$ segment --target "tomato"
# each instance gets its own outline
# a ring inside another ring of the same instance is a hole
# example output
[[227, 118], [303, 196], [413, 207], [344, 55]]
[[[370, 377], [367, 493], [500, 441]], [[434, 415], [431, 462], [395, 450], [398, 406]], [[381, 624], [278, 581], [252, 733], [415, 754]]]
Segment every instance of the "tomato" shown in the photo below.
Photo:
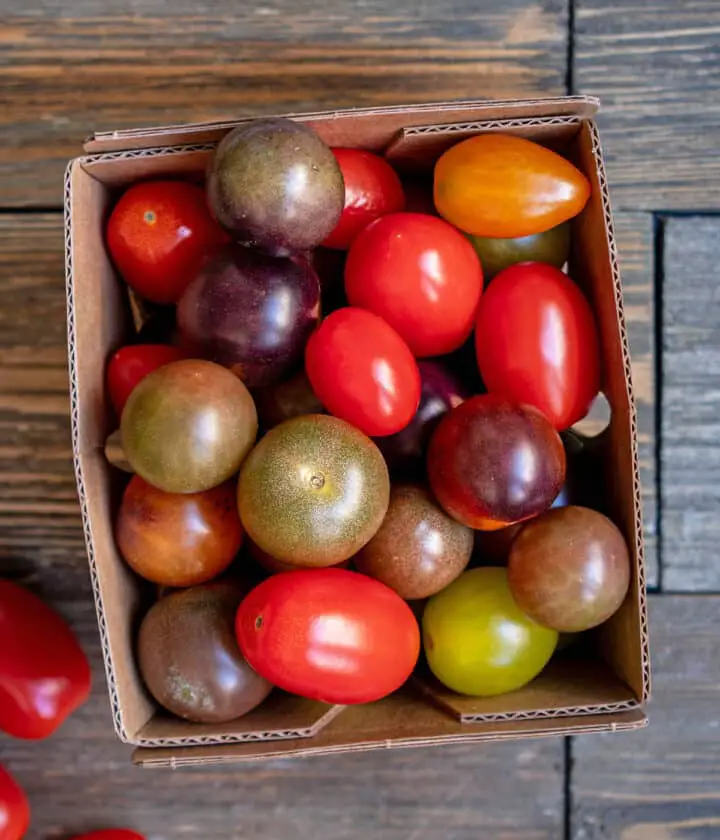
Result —
[[457, 692], [474, 696], [492, 696], [519, 689], [535, 677], [545, 666], [554, 652], [558, 639], [557, 631], [540, 626], [522, 612], [513, 599], [508, 585], [507, 570], [499, 568], [476, 568], [466, 572], [428, 601], [422, 617], [423, 641], [428, 663], [435, 676], [445, 685]]
[[7, 580], [0, 580], [0, 719], [0, 730], [18, 738], [37, 739], [46, 737], [54, 732], [68, 716], [87, 699], [90, 689], [90, 670], [88, 662], [72, 631], [60, 616], [33, 594]]
[[149, 373], [171, 362], [187, 358], [187, 354], [183, 349], [174, 346], [159, 344], [139, 344], [124, 347], [117, 351], [110, 359], [107, 370], [107, 382], [110, 398], [118, 418], [120, 418], [126, 401], [137, 384]]
[[134, 185], [123, 194], [108, 219], [106, 239], [111, 258], [125, 281], [142, 296], [150, 301], [167, 304], [176, 302], [198, 271], [208, 253], [221, 244], [228, 241], [229, 237], [212, 217], [207, 207], [203, 187], [179, 181], [150, 181]]
[[420, 377], [417, 364], [406, 344], [393, 328], [375, 314], [358, 308], [348, 307], [336, 311], [325, 319], [309, 340], [305, 355], [306, 369], [313, 391], [330, 413], [347, 421], [369, 436], [392, 435], [408, 425], [418, 408], [420, 397]]
[[467, 139], [446, 151], [436, 163], [434, 189], [435, 204], [440, 214], [450, 222], [470, 234], [487, 237], [515, 238], [540, 233], [577, 215], [584, 207], [590, 195], [590, 185], [586, 176], [564, 158], [536, 143], [519, 137], [497, 134], [484, 134]]
[[488, 389], [513, 401], [533, 405], [542, 411], [557, 429], [566, 429], [586, 415], [600, 387], [600, 357], [597, 331], [590, 305], [576, 284], [560, 270], [542, 263], [525, 263], [509, 267], [496, 276], [483, 297], [478, 312], [475, 339], [478, 362], [483, 379]]
[[343, 250], [348, 249], [356, 237], [370, 222], [384, 215], [402, 210], [405, 205], [405, 196], [399, 177], [388, 163], [382, 158], [365, 150], [350, 148], [337, 148], [332, 150], [339, 164], [345, 184], [345, 199], [343, 212], [338, 223], [333, 231], [322, 244], [326, 247]]
[[407, 604], [392, 590], [378, 581], [357, 573], [340, 569], [328, 568], [285, 572], [270, 577], [251, 592], [240, 605], [236, 620], [236, 630], [239, 646], [252, 667], [273, 684], [292, 693], [329, 703], [350, 704], [369, 702], [382, 698], [401, 686], [410, 675], [417, 661], [420, 642], [417, 621]]
[[478, 256], [468, 239], [441, 218], [415, 213], [398, 213], [386, 216], [372, 223], [358, 237], [350, 250], [345, 269], [346, 294], [351, 304], [371, 311], [382, 317], [402, 336], [415, 356], [424, 357], [447, 354], [461, 346], [471, 333], [482, 288], [482, 271]]
[[73, 840], [145, 840], [144, 836], [132, 830], [126, 829], [106, 829], [91, 832], [74, 838]]
[[29, 805], [25, 793], [7, 770], [0, 764], [0, 840], [21, 840], [25, 835], [29, 826], [30, 818]]

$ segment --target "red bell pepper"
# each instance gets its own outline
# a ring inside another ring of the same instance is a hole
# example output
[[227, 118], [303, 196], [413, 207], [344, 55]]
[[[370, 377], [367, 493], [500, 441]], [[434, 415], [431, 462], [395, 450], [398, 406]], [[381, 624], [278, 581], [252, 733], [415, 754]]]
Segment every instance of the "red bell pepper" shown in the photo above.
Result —
[[0, 840], [21, 840], [27, 831], [30, 820], [30, 812], [28, 802], [24, 792], [7, 770], [0, 764]]
[[30, 592], [7, 580], [0, 580], [0, 730], [18, 738], [39, 739], [52, 734], [74, 710], [78, 708], [89, 696], [91, 676], [89, 664], [73, 632], [59, 615]]

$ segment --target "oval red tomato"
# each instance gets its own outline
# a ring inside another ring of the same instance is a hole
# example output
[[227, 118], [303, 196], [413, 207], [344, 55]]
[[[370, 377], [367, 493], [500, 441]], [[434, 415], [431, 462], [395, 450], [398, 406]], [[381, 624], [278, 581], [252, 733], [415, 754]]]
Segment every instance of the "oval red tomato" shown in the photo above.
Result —
[[348, 704], [371, 702], [385, 696], [400, 687], [410, 675], [417, 661], [420, 647], [419, 627], [411, 609], [395, 592], [380, 582], [360, 574], [340, 569], [328, 568], [285, 572], [270, 577], [251, 592], [240, 605], [235, 622], [239, 646], [252, 667], [273, 684], [295, 694], [329, 703]]
[[111, 213], [107, 227], [107, 245], [114, 264], [126, 282], [144, 298], [162, 304], [175, 303], [198, 271], [209, 252], [230, 238], [212, 217], [208, 208], [203, 188], [194, 184], [177, 181], [149, 181], [134, 185], [124, 193]]
[[117, 351], [110, 359], [107, 370], [107, 381], [110, 398], [118, 418], [120, 417], [126, 401], [137, 384], [149, 373], [169, 363], [187, 358], [187, 353], [181, 348], [169, 345], [155, 344], [139, 344], [124, 347]]
[[482, 272], [479, 259], [469, 240], [441, 218], [416, 213], [398, 213], [385, 216], [369, 225], [357, 238], [350, 250], [345, 269], [346, 292], [350, 304], [376, 313], [394, 328], [406, 342], [415, 356], [426, 357], [446, 354], [460, 347], [471, 334], [482, 289]]
[[589, 303], [575, 283], [557, 268], [541, 263], [524, 263], [509, 267], [496, 276], [483, 297], [478, 310], [475, 340], [479, 367], [488, 390], [515, 402], [533, 405], [542, 411], [558, 430], [568, 428], [586, 415], [600, 387], [600, 360], [597, 330]]
[[4, 767], [0, 764], [0, 840], [21, 840], [26, 834], [30, 820], [30, 814], [29, 805], [25, 793], [12, 776]]
[[74, 840], [145, 840], [144, 836], [132, 830], [126, 829], [106, 829], [91, 832], [74, 838]]
[[405, 205], [405, 196], [399, 177], [385, 159], [364, 150], [351, 148], [337, 148], [332, 150], [339, 164], [345, 184], [345, 199], [343, 212], [337, 225], [328, 238], [322, 243], [325, 247], [346, 250], [357, 236], [369, 223], [386, 214], [401, 211]]
[[330, 413], [352, 424], [369, 436], [393, 435], [409, 424], [417, 409], [420, 397], [420, 376], [416, 361], [402, 338], [383, 319], [372, 313], [352, 306], [335, 311], [324, 320], [308, 341], [305, 355], [306, 369], [313, 391]]

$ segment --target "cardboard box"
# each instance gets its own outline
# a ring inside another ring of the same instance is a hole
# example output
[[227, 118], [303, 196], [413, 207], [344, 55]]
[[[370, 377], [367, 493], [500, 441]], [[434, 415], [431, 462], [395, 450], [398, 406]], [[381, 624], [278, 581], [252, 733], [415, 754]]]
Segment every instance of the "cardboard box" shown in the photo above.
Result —
[[191, 724], [161, 713], [145, 693], [133, 658], [136, 624], [147, 607], [146, 592], [119, 556], [113, 538], [113, 522], [119, 494], [118, 477], [102, 455], [106, 438], [113, 429], [104, 383], [105, 362], [130, 332], [130, 316], [123, 288], [113, 270], [103, 243], [104, 219], [118, 190], [142, 178], [203, 173], [215, 143], [237, 122], [179, 126], [97, 134], [85, 146], [86, 154], [68, 164], [65, 187], [68, 328], [73, 443], [76, 475], [115, 728], [120, 739], [137, 746], [133, 760], [146, 765], [177, 765], [448, 743], [637, 728], [647, 723], [643, 707], [649, 695], [649, 666], [637, 442], [628, 346], [606, 178], [594, 115], [598, 102], [582, 96], [556, 99], [504, 102], [466, 102], [353, 110], [294, 116], [313, 127], [331, 146], [359, 146], [384, 154], [401, 170], [428, 170], [441, 152], [461, 139], [483, 132], [505, 132], [531, 138], [559, 150], [587, 174], [592, 186], [592, 196], [584, 212], [574, 220], [570, 273], [588, 295], [597, 318], [603, 362], [602, 387], [613, 411], [610, 426], [598, 441], [603, 467], [603, 492], [607, 511], [627, 538], [632, 558], [632, 585], [622, 608], [612, 619], [595, 632], [584, 658], [554, 663], [526, 688], [505, 696], [475, 699], [457, 696], [422, 674], [394, 695], [376, 703], [342, 709], [277, 693], [257, 710], [234, 723], [218, 726]]

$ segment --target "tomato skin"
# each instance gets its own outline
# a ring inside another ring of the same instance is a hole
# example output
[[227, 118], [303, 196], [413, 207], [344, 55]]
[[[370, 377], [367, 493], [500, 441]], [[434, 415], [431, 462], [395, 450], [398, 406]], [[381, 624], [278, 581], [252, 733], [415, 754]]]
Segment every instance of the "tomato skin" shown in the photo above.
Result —
[[282, 572], [270, 577], [251, 592], [240, 605], [236, 620], [236, 632], [241, 651], [253, 668], [276, 686], [296, 694], [329, 703], [352, 704], [375, 701], [399, 688], [411, 674], [419, 656], [420, 640], [418, 624], [409, 606], [392, 590], [380, 582], [355, 572], [334, 568]]
[[369, 436], [380, 436], [394, 434], [407, 426], [418, 408], [421, 390], [420, 376], [417, 364], [406, 344], [393, 328], [375, 314], [355, 307], [347, 307], [335, 311], [325, 319], [311, 337], [306, 347], [305, 357], [306, 369], [313, 391], [330, 413], [352, 424]]
[[569, 427], [586, 415], [600, 387], [600, 359], [598, 335], [590, 305], [577, 285], [560, 270], [543, 263], [525, 263], [509, 267], [495, 277], [479, 305], [475, 337], [476, 351], [481, 374], [489, 391], [503, 396], [512, 401], [533, 405], [542, 411], [558, 430]]
[[0, 764], [0, 840], [21, 840], [26, 834], [30, 821], [30, 811], [28, 801], [24, 792], [12, 776], [4, 767]]
[[337, 225], [330, 235], [321, 243], [324, 247], [342, 250], [347, 250], [358, 235], [369, 223], [382, 216], [403, 210], [405, 206], [405, 196], [399, 177], [387, 161], [381, 157], [365, 150], [352, 148], [333, 148], [333, 152], [341, 169], [345, 185], [345, 199], [343, 212]]
[[107, 383], [109, 395], [117, 417], [120, 418], [124, 405], [137, 384], [149, 373], [169, 363], [188, 358], [187, 352], [181, 348], [169, 345], [155, 344], [139, 344], [122, 347], [111, 357], [107, 369]]
[[498, 134], [486, 134], [469, 138], [446, 151], [435, 164], [434, 196], [436, 208], [444, 218], [469, 234], [487, 237], [512, 238], [528, 236], [542, 232], [574, 217], [583, 209], [590, 195], [590, 185], [586, 176], [564, 158], [532, 141], [513, 136]]
[[32, 593], [6, 580], [0, 580], [0, 656], [0, 730], [18, 738], [39, 739], [52, 734], [74, 710], [84, 703], [90, 693], [90, 666], [74, 634], [62, 618]]
[[175, 303], [198, 271], [209, 252], [220, 244], [229, 241], [229, 237], [212, 217], [208, 208], [203, 188], [194, 184], [178, 181], [148, 181], [131, 186], [122, 196], [109, 217], [106, 235], [107, 246], [113, 261], [124, 280], [144, 298], [157, 303], [166, 304]]
[[92, 832], [73, 838], [73, 840], [145, 840], [144, 836], [130, 829], [106, 829]]
[[346, 294], [351, 305], [370, 310], [385, 320], [404, 338], [416, 358], [443, 355], [460, 347], [471, 333], [482, 288], [482, 271], [477, 253], [467, 239], [444, 220], [419, 213], [396, 213], [381, 218], [369, 225], [358, 237], [350, 250], [345, 269]]

